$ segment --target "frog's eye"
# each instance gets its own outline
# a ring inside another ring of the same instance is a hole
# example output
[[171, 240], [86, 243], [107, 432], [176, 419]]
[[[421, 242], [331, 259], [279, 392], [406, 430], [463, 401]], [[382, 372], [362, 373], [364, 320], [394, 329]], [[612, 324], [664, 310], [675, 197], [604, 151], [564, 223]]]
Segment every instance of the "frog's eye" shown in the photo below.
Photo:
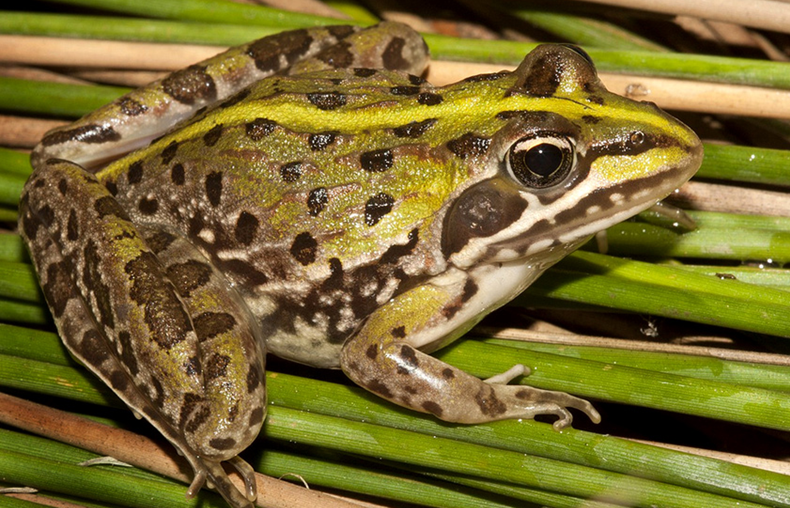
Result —
[[525, 186], [538, 189], [549, 187], [563, 180], [575, 164], [575, 151], [574, 146], [570, 139], [563, 137], [541, 136], [520, 139], [512, 145], [507, 155], [507, 166], [514, 177]]

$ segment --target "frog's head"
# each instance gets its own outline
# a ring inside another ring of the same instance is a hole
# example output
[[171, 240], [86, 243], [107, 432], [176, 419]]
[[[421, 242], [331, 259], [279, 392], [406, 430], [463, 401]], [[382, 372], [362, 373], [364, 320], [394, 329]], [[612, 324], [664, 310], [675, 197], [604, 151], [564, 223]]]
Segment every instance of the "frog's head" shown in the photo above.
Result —
[[444, 253], [457, 267], [469, 267], [477, 264], [530, 260], [548, 266], [582, 243], [590, 236], [651, 206], [689, 179], [699, 167], [702, 157], [701, 142], [692, 130], [651, 103], [636, 102], [608, 92], [600, 82], [588, 56], [579, 49], [556, 45], [544, 45], [531, 52], [514, 73], [495, 115], [501, 122], [491, 135], [489, 149], [475, 164], [482, 169], [480, 178], [459, 195], [445, 216], [442, 245]]

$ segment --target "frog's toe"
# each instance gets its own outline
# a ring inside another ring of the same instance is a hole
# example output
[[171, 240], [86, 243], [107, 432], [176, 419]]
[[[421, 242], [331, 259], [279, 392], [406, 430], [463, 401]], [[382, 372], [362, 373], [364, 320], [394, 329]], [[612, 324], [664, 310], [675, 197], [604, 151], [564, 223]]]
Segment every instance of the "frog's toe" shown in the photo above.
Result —
[[590, 402], [564, 392], [544, 390], [528, 386], [517, 386], [511, 385], [503, 388], [512, 389], [515, 397], [520, 403], [526, 416], [531, 417], [538, 415], [554, 415], [559, 418], [552, 424], [556, 430], [560, 430], [570, 425], [572, 421], [572, 416], [568, 408], [578, 409], [587, 415], [593, 423], [601, 422], [601, 416]]
[[223, 467], [221, 462], [217, 461], [200, 460], [200, 467], [195, 467], [195, 477], [187, 492], [187, 499], [195, 496], [202, 486], [206, 484], [220, 494], [232, 508], [252, 508], [254, 498], [250, 499], [251, 494], [256, 497], [256, 493], [253, 470], [247, 463], [236, 457], [227, 461], [238, 470], [244, 479], [246, 492], [242, 493], [230, 479]]
[[245, 494], [247, 499], [251, 502], [255, 502], [257, 498], [257, 493], [255, 473], [254, 469], [245, 461], [237, 456], [228, 460], [228, 463], [234, 467], [244, 481], [246, 490]]

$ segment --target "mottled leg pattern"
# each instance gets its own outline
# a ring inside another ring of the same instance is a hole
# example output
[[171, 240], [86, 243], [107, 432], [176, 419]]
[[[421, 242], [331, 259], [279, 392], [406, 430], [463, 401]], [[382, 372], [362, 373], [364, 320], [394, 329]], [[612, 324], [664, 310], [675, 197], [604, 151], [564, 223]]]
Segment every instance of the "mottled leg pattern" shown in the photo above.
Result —
[[[257, 322], [249, 313], [240, 296], [227, 285], [224, 278], [194, 246], [179, 234], [151, 226], [143, 226], [138, 229], [148, 245], [162, 264], [169, 281], [173, 284], [189, 315], [198, 340], [200, 363], [189, 366], [202, 372], [205, 393], [202, 398], [208, 402], [196, 412], [189, 428], [185, 428], [186, 439], [191, 448], [202, 458], [217, 461], [228, 461], [245, 480], [246, 497], [252, 501], [256, 498], [254, 472], [250, 465], [235, 455], [252, 443], [257, 436], [265, 418], [266, 402], [264, 379], [265, 358]], [[219, 490], [236, 489], [230, 484], [221, 489], [216, 483], [228, 481], [226, 477], [214, 477], [209, 470], [209, 479]], [[189, 490], [188, 495], [195, 495], [201, 486], [195, 480]]]
[[[36, 171], [27, 184], [20, 205], [20, 232], [28, 243], [44, 294], [64, 342], [73, 354], [107, 384], [136, 412], [146, 417], [190, 462], [197, 478], [189, 492], [195, 492], [206, 476], [233, 506], [249, 506], [249, 501], [230, 482], [219, 462], [231, 459], [253, 439], [263, 420], [263, 357], [246, 313], [237, 298], [225, 289], [218, 276], [193, 249], [191, 255], [186, 242], [170, 234], [147, 230], [149, 241], [129, 220], [122, 208], [98, 181], [75, 164], [54, 159]], [[222, 394], [221, 385], [229, 382], [244, 386], [230, 391], [242, 394], [243, 400], [230, 400]]]
[[[358, 333], [345, 344], [341, 357], [341, 367], [348, 376], [361, 386], [397, 404], [423, 412], [431, 413], [442, 420], [461, 423], [479, 423], [505, 419], [528, 418], [545, 414], [558, 416], [554, 426], [559, 429], [570, 424], [572, 417], [567, 408], [575, 408], [585, 412], [595, 423], [601, 419], [590, 403], [565, 393], [549, 391], [521, 385], [507, 385], [509, 381], [525, 372], [524, 366], [514, 368], [485, 382], [416, 349], [413, 343], [431, 343], [424, 338], [437, 339], [452, 331], [441, 327], [458, 294], [453, 288], [427, 285], [417, 287], [397, 297], [370, 316]], [[431, 337], [432, 333], [439, 333], [438, 337]]]

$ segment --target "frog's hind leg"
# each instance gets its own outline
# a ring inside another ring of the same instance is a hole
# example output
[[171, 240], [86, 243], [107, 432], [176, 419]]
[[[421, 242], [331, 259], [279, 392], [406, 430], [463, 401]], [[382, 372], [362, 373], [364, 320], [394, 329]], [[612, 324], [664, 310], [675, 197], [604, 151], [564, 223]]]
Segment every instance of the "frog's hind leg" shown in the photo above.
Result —
[[572, 421], [568, 407], [582, 410], [595, 422], [601, 418], [589, 402], [564, 393], [542, 390], [527, 386], [506, 384], [514, 377], [527, 372], [519, 366], [486, 382], [418, 350], [418, 346], [430, 346], [456, 338], [475, 323], [474, 316], [453, 321], [462, 311], [460, 307], [473, 287], [465, 274], [458, 271], [450, 276], [412, 288], [394, 298], [371, 314], [357, 333], [346, 342], [342, 350], [340, 364], [345, 373], [359, 385], [397, 404], [434, 415], [442, 420], [461, 423], [479, 423], [512, 418], [529, 418], [544, 414], [558, 416], [554, 428], [562, 428]]
[[[233, 506], [249, 506], [249, 501], [228, 482], [220, 463], [233, 457], [255, 437], [264, 417], [263, 357], [245, 313], [230, 291], [212, 290], [219, 279], [213, 270], [203, 270], [204, 278], [188, 277], [189, 269], [200, 263], [193, 258], [180, 262], [171, 257], [165, 265], [106, 188], [77, 164], [53, 159], [35, 171], [27, 183], [20, 204], [20, 233], [28, 244], [44, 294], [65, 345], [77, 359], [96, 374], [137, 413], [145, 417], [188, 459], [198, 476], [207, 474]], [[233, 388], [240, 399], [236, 410], [218, 392], [218, 385], [233, 373]], [[242, 437], [210, 433], [220, 417]], [[202, 310], [195, 306], [197, 294], [215, 304], [228, 305], [220, 312], [209, 306]], [[229, 346], [231, 353], [219, 355], [217, 347]], [[248, 400], [256, 401], [248, 412], [245, 405]], [[155, 247], [165, 254], [161, 240]], [[195, 288], [186, 283], [200, 281]]]
[[[220, 463], [224, 461], [233, 466], [245, 482], [245, 497], [251, 501], [257, 497], [253, 467], [234, 454], [244, 449], [257, 437], [266, 414], [266, 399], [264, 378], [265, 356], [256, 319], [251, 316], [241, 298], [225, 281], [223, 277], [196, 247], [179, 233], [154, 226], [140, 226], [139, 231], [162, 263], [169, 279], [174, 285], [192, 319], [199, 343], [205, 395], [212, 403], [210, 411], [204, 410], [204, 415], [196, 414], [188, 441], [191, 447], [201, 457], [210, 482], [223, 496], [236, 490], [225, 474]], [[196, 478], [187, 494], [195, 494], [202, 483]]]

